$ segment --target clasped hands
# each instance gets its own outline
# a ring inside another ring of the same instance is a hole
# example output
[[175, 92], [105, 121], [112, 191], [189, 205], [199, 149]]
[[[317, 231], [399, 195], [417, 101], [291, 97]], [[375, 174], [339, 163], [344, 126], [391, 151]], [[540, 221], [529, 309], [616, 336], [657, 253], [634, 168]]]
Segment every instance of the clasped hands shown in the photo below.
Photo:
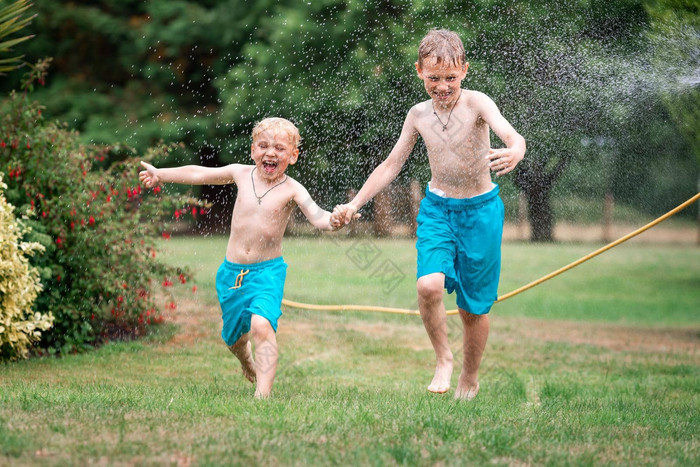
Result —
[[352, 221], [360, 218], [361, 214], [357, 213], [358, 208], [351, 203], [346, 203], [348, 204], [337, 205], [331, 214], [330, 219], [330, 223], [333, 228], [336, 229], [340, 228], [348, 224]]

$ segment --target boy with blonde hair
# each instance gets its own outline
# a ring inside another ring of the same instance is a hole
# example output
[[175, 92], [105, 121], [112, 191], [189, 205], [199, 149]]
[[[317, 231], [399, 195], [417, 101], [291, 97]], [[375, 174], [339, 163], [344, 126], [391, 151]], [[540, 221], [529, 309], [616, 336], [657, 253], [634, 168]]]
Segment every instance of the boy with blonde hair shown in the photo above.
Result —
[[[165, 182], [198, 185], [236, 184], [238, 189], [231, 221], [231, 229], [225, 258], [217, 273], [216, 282], [217, 295], [221, 306], [223, 322], [222, 337], [233, 354], [240, 360], [245, 378], [256, 384], [255, 396], [261, 399], [270, 395], [278, 361], [278, 349], [276, 339], [277, 322], [282, 313], [281, 306], [287, 266], [282, 257], [282, 237], [295, 205], [300, 207], [301, 211], [314, 226], [322, 230], [333, 230], [341, 225], [338, 221], [331, 221], [331, 214], [318, 206], [303, 186], [286, 174], [287, 167], [296, 163], [299, 153], [300, 134], [295, 125], [284, 118], [266, 118], [256, 125], [252, 133], [251, 155], [254, 165], [233, 164], [214, 168], [191, 165], [172, 168], [158, 168], [141, 161], [144, 169], [139, 175], [141, 182], [149, 188]], [[251, 337], [255, 345], [255, 361], [251, 349]]]
[[[461, 399], [472, 399], [479, 392], [478, 371], [489, 332], [488, 312], [496, 299], [500, 269], [500, 250], [503, 222], [503, 204], [498, 195], [499, 187], [491, 181], [490, 170], [500, 177], [514, 169], [524, 156], [526, 148], [525, 141], [501, 114], [493, 101], [483, 93], [460, 88], [468, 69], [464, 47], [458, 35], [449, 30], [430, 30], [419, 46], [416, 70], [430, 98], [410, 109], [397, 142], [385, 161], [377, 167], [351, 202], [335, 208], [333, 216], [348, 224], [358, 210], [397, 177], [420, 135], [426, 145], [431, 172], [431, 178], [417, 218], [417, 288], [420, 313], [436, 355], [436, 371], [427, 390], [441, 394], [449, 390], [453, 368], [453, 355], [449, 347], [446, 316], [443, 300], [444, 289], [457, 292], [457, 302], [464, 330], [463, 343], [464, 358], [455, 397]], [[490, 149], [490, 128], [508, 147], [500, 149]]]

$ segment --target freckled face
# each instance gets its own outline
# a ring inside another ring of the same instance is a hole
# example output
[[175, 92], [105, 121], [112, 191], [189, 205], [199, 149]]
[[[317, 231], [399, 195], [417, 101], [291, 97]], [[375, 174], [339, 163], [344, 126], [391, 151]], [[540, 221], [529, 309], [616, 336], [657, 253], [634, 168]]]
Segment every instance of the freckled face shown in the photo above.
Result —
[[290, 164], [293, 165], [298, 159], [299, 149], [295, 147], [290, 136], [286, 132], [278, 131], [265, 131], [258, 135], [253, 142], [251, 146], [251, 156], [258, 170], [260, 176], [269, 180], [274, 180], [282, 176]]
[[461, 85], [461, 81], [465, 78], [468, 67], [468, 62], [461, 66], [456, 66], [450, 63], [442, 62], [438, 63], [434, 57], [427, 57], [423, 62], [422, 66], [416, 63], [416, 68], [419, 78], [423, 80], [426, 92], [431, 96], [435, 104], [443, 108], [449, 108], [453, 106], [459, 96]]

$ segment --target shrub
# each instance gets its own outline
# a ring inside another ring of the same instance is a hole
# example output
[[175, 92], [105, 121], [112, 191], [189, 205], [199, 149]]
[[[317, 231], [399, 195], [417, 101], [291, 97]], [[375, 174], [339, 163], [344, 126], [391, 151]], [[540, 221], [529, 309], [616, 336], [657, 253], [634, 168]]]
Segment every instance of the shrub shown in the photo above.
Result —
[[[46, 313], [51, 310], [55, 318], [54, 328], [42, 336], [40, 347], [52, 353], [80, 351], [110, 338], [143, 334], [149, 326], [162, 320], [161, 312], [164, 307], [175, 308], [171, 293], [157, 293], [156, 286], [166, 291], [177, 282], [186, 283], [190, 276], [185, 272], [167, 265], [157, 258], [156, 240], [164, 233], [162, 219], [172, 218], [174, 213], [191, 213], [198, 208], [197, 202], [184, 196], [171, 196], [158, 189], [143, 191], [138, 182], [138, 160], [128, 148], [82, 145], [78, 134], [57, 123], [42, 119], [42, 107], [28, 98], [33, 82], [42, 83], [49, 62], [43, 61], [32, 68], [23, 85], [24, 92], [14, 92], [0, 104], [0, 166], [9, 172], [7, 200], [21, 209], [34, 209], [37, 215], [27, 223], [32, 227], [29, 239], [42, 244], [47, 252], [32, 259], [32, 263], [38, 268], [44, 288], [35, 301], [35, 312]], [[168, 152], [170, 147], [151, 148], [141, 159], [151, 160]]]
[[43, 251], [43, 247], [37, 243], [22, 242], [22, 237], [27, 229], [15, 219], [14, 208], [6, 200], [2, 191], [8, 186], [3, 183], [4, 174], [0, 173], [0, 361], [26, 358], [30, 345], [41, 337], [41, 332], [51, 328], [54, 317], [50, 314], [32, 313], [31, 307], [41, 289], [38, 271], [29, 265], [28, 257], [37, 251]]

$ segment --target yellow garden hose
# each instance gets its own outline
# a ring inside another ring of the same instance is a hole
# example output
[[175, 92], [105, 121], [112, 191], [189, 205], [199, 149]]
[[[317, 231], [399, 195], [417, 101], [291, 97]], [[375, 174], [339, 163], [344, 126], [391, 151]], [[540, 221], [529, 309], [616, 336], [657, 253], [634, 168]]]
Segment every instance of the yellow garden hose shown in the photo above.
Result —
[[[609, 244], [567, 265], [528, 284], [499, 297], [495, 303], [501, 302], [540, 284], [587, 261], [600, 254], [640, 234], [672, 216], [691, 205], [700, 199], [700, 193], [697, 194], [680, 205], [655, 220]], [[361, 305], [319, 305], [302, 303], [289, 300], [283, 299], [282, 304], [288, 307], [292, 308], [323, 311], [368, 311], [415, 315], [419, 315], [419, 310]], [[458, 314], [458, 309], [446, 311], [448, 315]]]

